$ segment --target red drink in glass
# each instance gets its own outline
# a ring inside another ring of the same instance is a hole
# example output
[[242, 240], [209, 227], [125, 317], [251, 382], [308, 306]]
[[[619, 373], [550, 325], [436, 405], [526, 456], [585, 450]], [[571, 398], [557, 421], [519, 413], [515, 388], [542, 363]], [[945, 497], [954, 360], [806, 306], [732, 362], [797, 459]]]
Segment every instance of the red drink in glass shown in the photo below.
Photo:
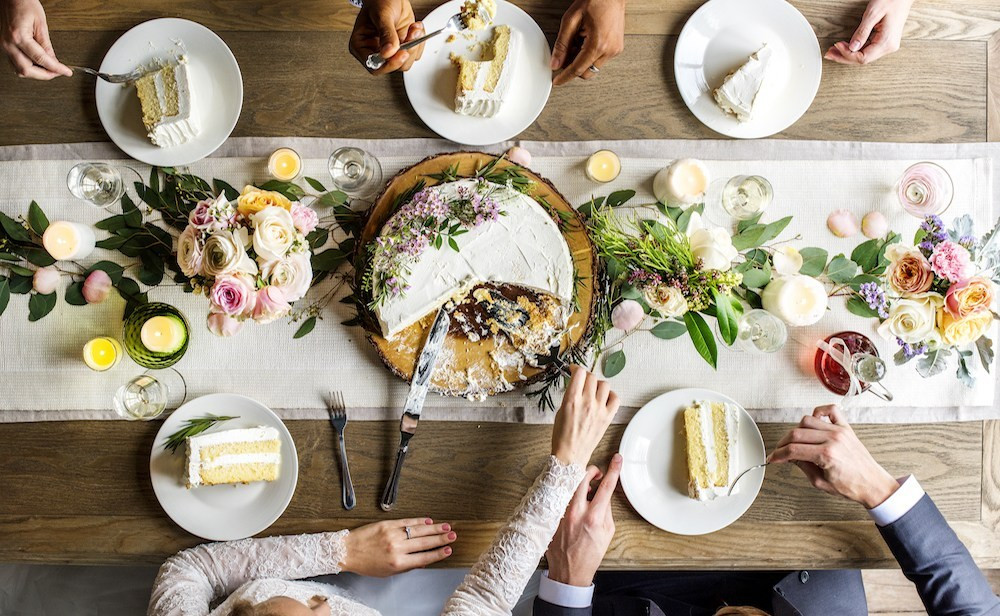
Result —
[[[822, 349], [817, 349], [814, 361], [815, 372], [821, 383], [829, 390], [834, 393], [842, 396], [848, 393], [850, 385], [850, 376], [847, 369]], [[857, 332], [845, 331], [828, 336], [825, 340], [829, 345], [832, 339], [837, 338], [843, 341], [851, 355], [865, 353], [878, 357], [878, 351], [873, 342], [867, 337]], [[867, 391], [871, 387], [870, 383], [860, 381], [861, 392]], [[838, 350], [841, 345], [837, 345]]]

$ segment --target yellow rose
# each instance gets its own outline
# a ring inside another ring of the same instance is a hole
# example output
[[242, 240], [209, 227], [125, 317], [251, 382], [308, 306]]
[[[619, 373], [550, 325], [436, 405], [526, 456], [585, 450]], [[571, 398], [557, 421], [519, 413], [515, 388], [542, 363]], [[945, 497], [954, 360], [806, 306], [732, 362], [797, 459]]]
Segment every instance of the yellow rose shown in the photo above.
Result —
[[291, 211], [291, 202], [285, 197], [277, 192], [261, 190], [253, 186], [246, 185], [238, 199], [238, 205], [237, 210], [243, 217], [247, 218], [268, 207], [276, 206]]
[[950, 345], [964, 345], [972, 343], [985, 335], [993, 320], [993, 314], [989, 311], [981, 311], [959, 319], [952, 316], [947, 310], [942, 309], [938, 311], [937, 322], [943, 343]]
[[953, 317], [961, 318], [973, 313], [989, 309], [992, 304], [994, 296], [991, 281], [982, 277], [975, 277], [965, 281], [952, 284], [946, 294], [945, 308]]

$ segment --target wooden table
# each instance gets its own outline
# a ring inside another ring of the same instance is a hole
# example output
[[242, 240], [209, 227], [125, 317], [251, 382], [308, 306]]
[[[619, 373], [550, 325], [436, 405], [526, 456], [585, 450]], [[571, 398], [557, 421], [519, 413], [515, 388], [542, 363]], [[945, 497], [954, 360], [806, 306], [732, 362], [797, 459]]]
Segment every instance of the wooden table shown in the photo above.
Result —
[[[194, 19], [216, 30], [231, 46], [244, 71], [245, 103], [236, 136], [431, 137], [407, 104], [399, 77], [371, 79], [345, 51], [355, 10], [342, 0], [105, 0], [47, 0], [46, 5], [55, 48], [63, 60], [95, 67], [120, 32], [146, 19], [170, 15]], [[158, 424], [116, 422], [0, 423], [0, 561], [98, 563], [157, 562], [179, 549], [199, 542], [165, 518], [149, 487], [148, 454]], [[918, 0], [908, 23], [903, 50], [869, 67], [857, 68], [824, 63], [823, 82], [812, 110], [779, 138], [890, 141], [970, 142], [1000, 139], [1000, 14], [994, 0]], [[795, 468], [771, 468], [760, 496], [745, 518], [723, 531], [698, 539], [665, 534], [641, 521], [619, 492], [614, 502], [618, 531], [604, 566], [611, 568], [684, 568], [889, 567], [896, 565], [862, 508], [813, 490]], [[397, 516], [424, 515], [452, 522], [461, 537], [448, 566], [470, 565], [537, 475], [551, 430], [537, 425], [424, 422], [407, 464]], [[539, 120], [522, 135], [525, 139], [718, 138], [688, 114], [677, 93], [670, 68], [676, 35], [698, 0], [630, 0], [626, 52], [591, 82], [557, 88]], [[955, 424], [859, 426], [858, 433], [880, 461], [894, 474], [915, 472], [983, 567], [1000, 567], [1000, 421]], [[387, 518], [376, 506], [396, 444], [396, 422], [356, 422], [349, 428], [350, 452], [360, 504], [352, 513], [341, 509], [330, 425], [316, 421], [290, 421], [288, 425], [297, 444], [301, 469], [296, 497], [268, 534], [332, 530]], [[107, 140], [95, 113], [92, 81], [82, 76], [45, 83], [22, 81], [0, 72], [0, 144]], [[861, 0], [804, 0], [797, 2], [824, 44], [850, 36], [865, 5]], [[521, 2], [553, 39], [562, 10], [561, 3], [535, 0]], [[615, 426], [594, 458], [604, 462], [616, 447], [624, 427]], [[789, 426], [762, 425], [770, 449]], [[431, 3], [420, 1], [416, 13], [425, 14]]]

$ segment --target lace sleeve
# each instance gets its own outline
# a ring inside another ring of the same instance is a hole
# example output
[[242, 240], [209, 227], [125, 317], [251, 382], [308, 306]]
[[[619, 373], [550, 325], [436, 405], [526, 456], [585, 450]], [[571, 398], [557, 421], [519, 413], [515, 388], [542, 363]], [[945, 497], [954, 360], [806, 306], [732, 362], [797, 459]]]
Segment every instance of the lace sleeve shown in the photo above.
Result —
[[564, 465], [552, 455], [545, 468], [521, 502], [513, 515], [499, 532], [489, 548], [480, 558], [445, 605], [443, 616], [471, 615], [482, 616], [510, 613], [549, 544], [572, 496], [585, 475], [584, 469], [578, 465]]
[[282, 536], [207, 544], [182, 551], [168, 559], [160, 569], [155, 580], [148, 609], [148, 616], [202, 616], [209, 613], [211, 600], [229, 594], [246, 582], [254, 579], [275, 578], [290, 580], [341, 572], [340, 564], [346, 553], [345, 540], [348, 530], [337, 532]]

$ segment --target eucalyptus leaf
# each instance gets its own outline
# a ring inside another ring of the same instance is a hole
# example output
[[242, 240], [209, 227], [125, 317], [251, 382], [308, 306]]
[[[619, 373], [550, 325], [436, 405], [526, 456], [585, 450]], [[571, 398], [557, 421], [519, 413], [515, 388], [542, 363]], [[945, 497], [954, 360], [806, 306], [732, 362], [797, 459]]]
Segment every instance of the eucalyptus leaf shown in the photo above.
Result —
[[636, 192], [635, 190], [627, 189], [610, 193], [604, 203], [610, 207], [617, 207], [624, 204], [635, 196]]
[[653, 327], [650, 331], [652, 335], [658, 338], [668, 340], [682, 336], [687, 330], [685, 324], [681, 322], [672, 320], [666, 320], [660, 322]]
[[691, 340], [695, 348], [698, 352], [713, 368], [717, 368], [718, 351], [713, 332], [703, 317], [699, 314], [695, 312], [690, 311], [682, 315]]
[[859, 292], [861, 284], [876, 283], [881, 283], [881, 278], [872, 274], [859, 274], [850, 280], [848, 283], [855, 292]]
[[305, 196], [305, 191], [295, 183], [276, 180], [271, 180], [261, 185], [259, 189], [277, 192], [290, 200], [295, 201]]
[[745, 289], [745, 298], [750, 307], [756, 309], [762, 309], [762, 300], [761, 295], [749, 289]]
[[318, 228], [306, 235], [306, 239], [310, 246], [310, 249], [314, 251], [323, 246], [328, 242], [329, 236], [329, 229]]
[[9, 303], [11, 293], [8, 279], [5, 277], [0, 277], [0, 315], [2, 315]]
[[327, 191], [323, 184], [319, 181], [313, 178], [307, 176], [303, 178], [313, 189], [322, 193]]
[[878, 239], [870, 239], [858, 245], [851, 253], [851, 260], [855, 262], [864, 272], [868, 272], [874, 269], [878, 264], [879, 253], [882, 248], [882, 241]]
[[724, 342], [728, 345], [732, 345], [736, 339], [738, 329], [737, 316], [734, 310], [729, 296], [721, 293], [717, 290], [713, 289], [713, 296], [716, 309], [716, 317], [718, 321], [719, 332]]
[[737, 249], [741, 251], [758, 246], [762, 243], [761, 238], [766, 227], [761, 224], [755, 224], [748, 227], [743, 231], [732, 237], [733, 246]]
[[847, 310], [853, 314], [866, 318], [878, 318], [879, 316], [878, 312], [869, 306], [869, 304], [857, 296], [852, 296], [847, 300], [846, 305]]
[[843, 255], [836, 255], [830, 262], [827, 268], [827, 275], [833, 283], [844, 284], [849, 283], [858, 273], [859, 268], [857, 264]]
[[629, 284], [626, 284], [621, 287], [621, 291], [620, 293], [622, 298], [636, 300], [642, 297], [642, 293], [634, 286]]
[[38, 235], [41, 236], [49, 225], [49, 221], [40, 206], [34, 201], [32, 201], [29, 206], [27, 220], [32, 230]]
[[758, 214], [748, 219], [742, 220], [737, 224], [737, 232], [741, 233], [750, 227], [758, 224], [763, 213], [758, 213]]
[[771, 273], [770, 268], [766, 269], [756, 268], [747, 269], [743, 274], [743, 279], [742, 284], [749, 288], [763, 288], [771, 281]]
[[[294, 340], [295, 339], [301, 338], [313, 331], [317, 321], [317, 316], [313, 316], [306, 319], [298, 329], [293, 336]], [[322, 190], [321, 188], [316, 190]]]
[[763, 244], [773, 239], [777, 238], [792, 220], [793, 216], [787, 216], [766, 225], [759, 239], [759, 243]]
[[604, 260], [608, 277], [611, 281], [615, 281], [625, 274], [627, 270], [623, 264], [617, 259], [613, 257], [609, 257]]
[[926, 352], [917, 362], [916, 371], [924, 378], [930, 377], [943, 372], [952, 353], [950, 349], [942, 347], [934, 347]]
[[347, 261], [348, 255], [342, 251], [337, 249], [330, 249], [313, 255], [311, 261], [312, 268], [316, 271], [334, 271], [342, 264]]
[[602, 371], [605, 377], [610, 378], [614, 377], [622, 371], [626, 364], [626, 356], [623, 350], [619, 350], [607, 356], [606, 357], [603, 366]]
[[825, 269], [828, 257], [828, 253], [825, 249], [813, 247], [807, 247], [800, 250], [799, 252], [803, 260], [799, 273], [803, 275], [814, 277], [821, 275]]
[[78, 281], [69, 285], [65, 291], [64, 298], [68, 304], [76, 306], [82, 306], [88, 304], [82, 293], [83, 283], [82, 281]]
[[676, 220], [677, 227], [682, 232], [686, 233], [689, 226], [691, 217], [696, 213], [700, 216], [704, 209], [704, 204], [696, 204], [698, 205], [693, 205], [684, 210]]
[[57, 297], [55, 292], [43, 295], [36, 293], [30, 295], [28, 307], [29, 307], [29, 321], [34, 322], [39, 320], [49, 314], [55, 306]]

